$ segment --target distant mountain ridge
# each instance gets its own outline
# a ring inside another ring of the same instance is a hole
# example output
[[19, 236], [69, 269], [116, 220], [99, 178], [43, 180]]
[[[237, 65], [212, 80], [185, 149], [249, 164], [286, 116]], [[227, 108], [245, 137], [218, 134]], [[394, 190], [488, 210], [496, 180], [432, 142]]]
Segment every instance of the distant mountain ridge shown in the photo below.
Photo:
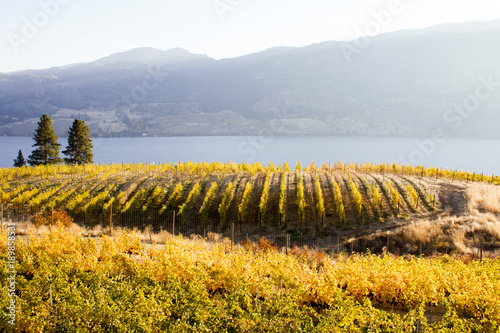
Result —
[[[217, 60], [180, 49], [164, 51], [148, 48], [140, 48], [111, 55], [93, 62], [39, 70], [31, 70], [13, 73], [0, 73], [0, 135], [31, 135], [40, 116], [45, 113], [52, 115], [57, 133], [64, 135], [75, 117], [85, 120], [94, 136], [125, 136], [218, 135], [256, 135], [264, 133], [278, 135], [312, 134], [319, 135], [430, 136], [437, 128], [454, 137], [500, 137], [500, 19], [496, 21], [438, 25], [427, 29], [402, 31], [371, 37], [365, 46], [358, 41], [341, 42], [331, 41], [303, 47], [278, 47], [236, 58]], [[342, 50], [346, 47], [357, 47], [348, 62]], [[488, 98], [475, 98], [476, 91], [488, 91]], [[485, 89], [483, 81], [492, 83]], [[459, 110], [473, 108], [472, 112]]]

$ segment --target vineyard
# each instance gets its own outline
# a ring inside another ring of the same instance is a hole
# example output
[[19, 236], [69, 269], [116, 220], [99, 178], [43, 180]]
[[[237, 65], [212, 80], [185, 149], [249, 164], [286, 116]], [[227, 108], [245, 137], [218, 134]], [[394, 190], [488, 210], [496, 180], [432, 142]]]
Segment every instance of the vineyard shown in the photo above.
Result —
[[180, 163], [159, 165], [114, 165], [25, 167], [0, 170], [0, 280], [5, 281], [15, 272], [15, 292], [11, 292], [12, 282], [0, 285], [0, 307], [7, 309], [11, 294], [15, 299], [15, 321], [12, 326], [5, 311], [0, 312], [0, 332], [94, 331], [139, 332], [499, 332], [500, 325], [500, 178], [455, 171], [396, 165], [346, 165], [342, 163], [302, 166], [248, 164], [220, 163]]
[[[470, 189], [478, 186], [497, 190], [500, 177], [480, 175], [466, 172], [389, 164], [347, 165], [343, 163], [302, 166], [298, 162], [293, 172], [286, 162], [277, 167], [273, 164], [195, 163], [148, 165], [143, 164], [125, 165], [47, 166], [0, 169], [0, 199], [2, 220], [33, 221], [47, 211], [65, 211], [79, 224], [91, 228], [98, 225], [104, 228], [111, 226], [143, 229], [149, 225], [154, 232], [165, 230], [175, 233], [205, 235], [209, 232], [217, 232], [237, 240], [251, 239], [257, 241], [262, 235], [284, 246], [288, 235], [292, 243], [328, 248], [378, 252], [388, 251], [388, 246], [397, 252], [416, 254], [454, 251], [464, 253], [484, 250], [495, 251], [500, 248], [497, 216], [499, 212], [488, 208], [471, 206], [467, 196]], [[434, 220], [441, 230], [429, 230], [429, 237], [408, 237], [419, 226]], [[450, 232], [446, 223], [452, 223], [456, 228]]]
[[[210, 243], [198, 237], [187, 238], [166, 236], [162, 246], [144, 244], [140, 233], [132, 231], [116, 231], [112, 237], [105, 235], [94, 238], [83, 236], [79, 226], [65, 228], [60, 224], [47, 233], [37, 236], [35, 228], [30, 228], [27, 236], [16, 240], [16, 321], [11, 327], [4, 310], [0, 312], [0, 331], [5, 332], [392, 332], [497, 332], [500, 328], [500, 259], [471, 260], [471, 256], [427, 258], [366, 255], [331, 255], [302, 248], [279, 249], [264, 239], [257, 243], [244, 242], [238, 247], [225, 240]], [[0, 227], [0, 279], [7, 280], [7, 228]], [[0, 285], [0, 307], [5, 310], [8, 305], [8, 282]]]

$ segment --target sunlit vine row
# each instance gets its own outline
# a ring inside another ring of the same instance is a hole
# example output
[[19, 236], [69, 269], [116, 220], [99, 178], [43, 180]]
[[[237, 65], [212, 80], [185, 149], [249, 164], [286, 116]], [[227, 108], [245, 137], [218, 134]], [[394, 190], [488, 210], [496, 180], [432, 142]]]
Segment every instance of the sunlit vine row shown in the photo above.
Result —
[[206, 194], [203, 202], [201, 206], [199, 211], [199, 215], [202, 220], [206, 220], [208, 216], [211, 205], [212, 205], [216, 195], [217, 189], [218, 191], [218, 186], [216, 182], [212, 182], [210, 187]]
[[189, 209], [191, 209], [194, 203], [199, 196], [202, 190], [201, 186], [199, 182], [197, 182], [190, 191], [186, 200], [180, 207], [179, 205], [179, 210], [178, 214], [181, 215], [185, 214]]
[[[300, 172], [298, 173], [297, 174], [297, 192], [296, 201], [298, 212], [299, 217], [301, 221], [302, 222], [304, 218], [305, 208], [306, 206], [304, 192], [304, 183], [303, 176], [301, 172]], [[300, 168], [300, 164], [298, 164], [299, 166]]]
[[246, 184], [240, 204], [238, 206], [238, 215], [239, 219], [241, 222], [245, 222], [247, 214], [248, 206], [251, 197], [252, 191], [252, 184], [249, 180]]
[[315, 187], [316, 203], [317, 201], [316, 207], [318, 211], [320, 217], [323, 222], [325, 216], [325, 212], [324, 199], [320, 181], [318, 176], [316, 176], [315, 179]]
[[284, 222], [286, 217], [286, 206], [287, 186], [287, 172], [282, 172], [281, 175], [280, 187], [279, 200], [278, 208], [279, 216], [279, 220], [280, 224]]
[[223, 198], [218, 208], [219, 216], [222, 223], [226, 222], [227, 215], [232, 197], [233, 186], [234, 187], [232, 182], [230, 182], [226, 188]]
[[271, 173], [269, 170], [266, 174], [265, 180], [264, 181], [262, 193], [260, 199], [258, 208], [259, 210], [260, 223], [263, 223], [264, 217], [265, 219], [267, 209], [267, 205], [269, 197], [270, 177]]
[[362, 202], [362, 197], [355, 183], [350, 175], [348, 176], [349, 182], [349, 186], [353, 199], [353, 203], [359, 216], [361, 216], [363, 207]]

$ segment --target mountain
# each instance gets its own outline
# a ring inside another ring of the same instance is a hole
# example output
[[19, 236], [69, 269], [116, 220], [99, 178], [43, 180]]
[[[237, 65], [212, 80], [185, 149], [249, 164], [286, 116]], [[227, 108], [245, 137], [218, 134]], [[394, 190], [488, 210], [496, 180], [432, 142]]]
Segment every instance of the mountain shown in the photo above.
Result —
[[0, 74], [0, 135], [32, 135], [40, 116], [46, 112], [53, 117], [57, 133], [65, 135], [74, 118], [86, 120], [94, 136], [183, 135], [285, 135], [292, 134], [339, 135], [430, 136], [436, 129], [453, 137], [500, 137], [500, 38], [500, 20], [496, 21], [438, 25], [427, 29], [393, 32], [346, 42], [331, 41], [298, 48], [280, 47], [232, 59], [215, 60], [203, 55], [192, 54], [182, 48], [163, 51], [150, 48], [141, 48], [111, 55], [93, 62], [53, 68]]

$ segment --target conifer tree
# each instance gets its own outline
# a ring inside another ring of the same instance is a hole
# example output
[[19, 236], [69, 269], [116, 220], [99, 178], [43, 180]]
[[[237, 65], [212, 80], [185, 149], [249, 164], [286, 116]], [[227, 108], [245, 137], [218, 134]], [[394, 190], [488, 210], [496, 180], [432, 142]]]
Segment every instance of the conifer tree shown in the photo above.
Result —
[[19, 150], [18, 154], [16, 159], [14, 159], [14, 167], [22, 167], [26, 165], [26, 160], [24, 158], [23, 154], [21, 150]]
[[75, 119], [72, 126], [69, 130], [68, 144], [66, 148], [63, 152], [67, 157], [65, 158], [65, 162], [70, 165], [79, 164], [93, 164], [92, 140], [90, 138], [90, 131], [88, 127], [83, 120]]
[[58, 142], [58, 137], [55, 133], [52, 120], [49, 116], [45, 114], [40, 119], [38, 123], [38, 127], [35, 131], [33, 138], [35, 142], [32, 146], [37, 148], [32, 152], [28, 159], [28, 163], [33, 166], [41, 165], [56, 164], [62, 162], [62, 160], [59, 156], [60, 145]]

